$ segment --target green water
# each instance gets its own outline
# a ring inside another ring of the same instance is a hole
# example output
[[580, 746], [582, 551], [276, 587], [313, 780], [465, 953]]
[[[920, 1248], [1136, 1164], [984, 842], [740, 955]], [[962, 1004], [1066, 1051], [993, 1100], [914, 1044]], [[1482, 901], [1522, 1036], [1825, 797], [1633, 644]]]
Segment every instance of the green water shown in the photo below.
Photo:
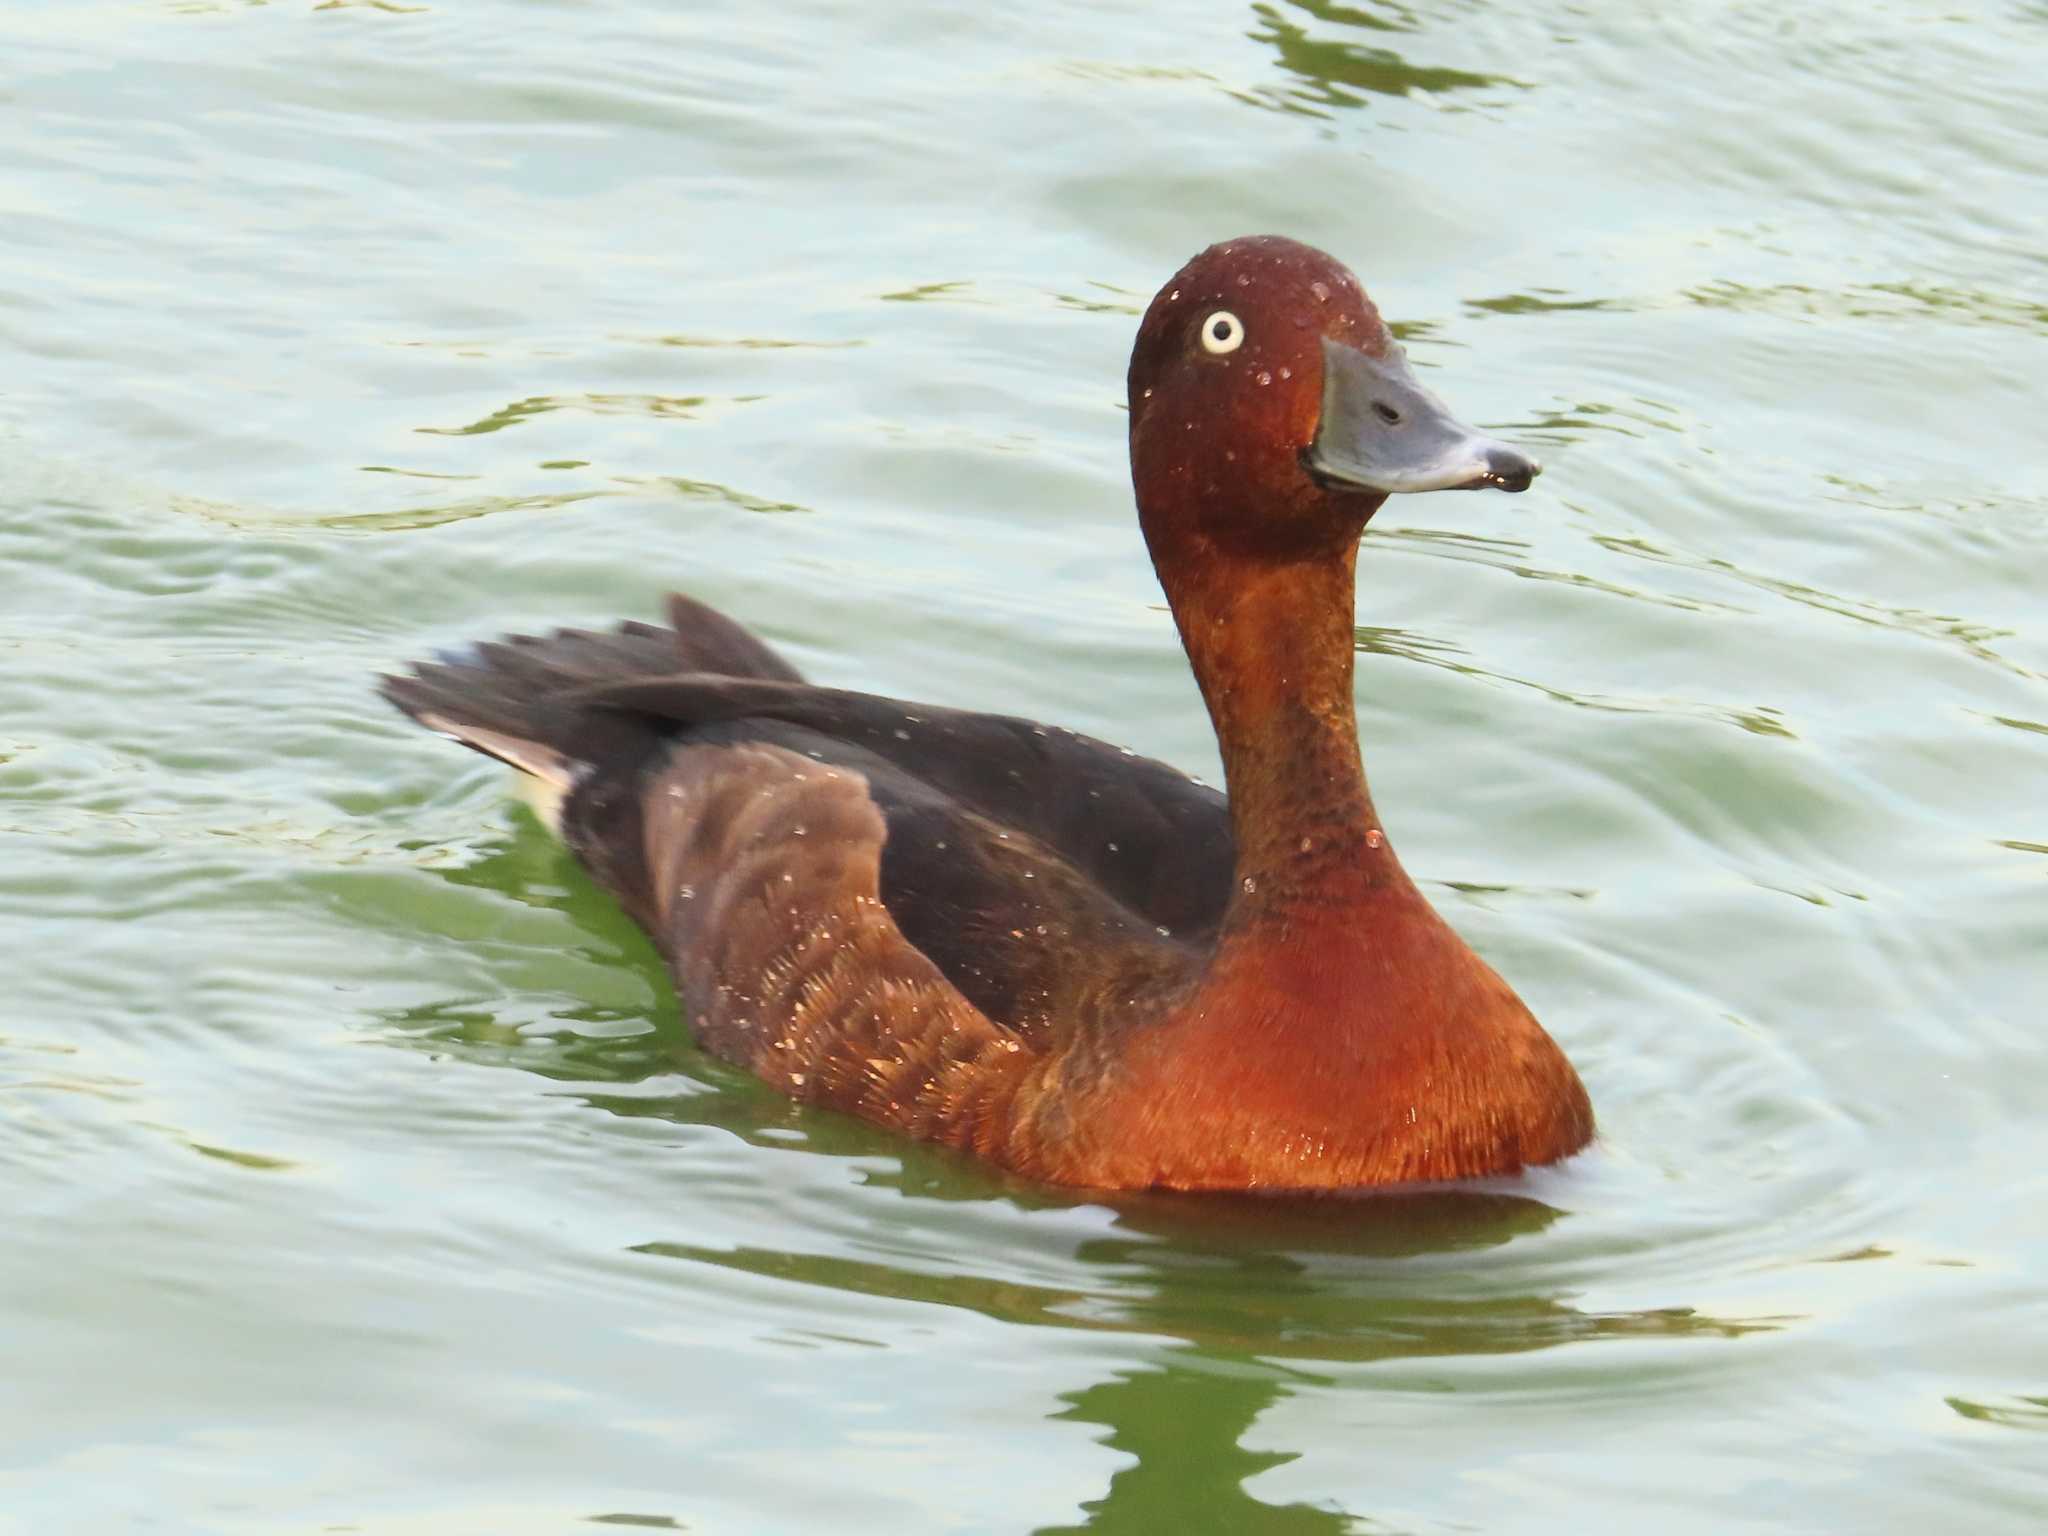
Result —
[[[0, 18], [0, 1532], [555, 1533], [617, 1525], [710, 1532], [2021, 1532], [2048, 1525], [2048, 450], [2048, 9], [2037, 3], [1363, 4], [718, 7], [535, 0], [18, 4]], [[648, 616], [679, 585], [753, 622], [820, 680], [1038, 715], [1213, 773], [1215, 752], [1130, 518], [1119, 401], [1134, 314], [1183, 257], [1215, 238], [1267, 229], [1311, 239], [1353, 263], [1456, 408], [1548, 461], [1532, 495], [1397, 499], [1361, 558], [1359, 704], [1377, 800], [1415, 875], [1568, 1047], [1599, 1108], [1601, 1142], [1566, 1166], [1478, 1192], [1311, 1211], [1063, 1198], [783, 1102], [693, 1050], [648, 947], [507, 799], [500, 772], [388, 713], [371, 675], [431, 647], [518, 627]]]

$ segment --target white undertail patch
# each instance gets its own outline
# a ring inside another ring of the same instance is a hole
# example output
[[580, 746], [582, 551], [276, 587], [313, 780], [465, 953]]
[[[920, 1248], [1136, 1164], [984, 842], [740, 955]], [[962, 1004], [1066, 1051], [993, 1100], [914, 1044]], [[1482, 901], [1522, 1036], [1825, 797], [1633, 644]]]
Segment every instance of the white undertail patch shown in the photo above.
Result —
[[524, 738], [449, 719], [428, 711], [417, 715], [418, 721], [429, 729], [501, 760], [516, 770], [515, 791], [554, 837], [561, 839], [563, 807], [584, 767], [551, 748]]

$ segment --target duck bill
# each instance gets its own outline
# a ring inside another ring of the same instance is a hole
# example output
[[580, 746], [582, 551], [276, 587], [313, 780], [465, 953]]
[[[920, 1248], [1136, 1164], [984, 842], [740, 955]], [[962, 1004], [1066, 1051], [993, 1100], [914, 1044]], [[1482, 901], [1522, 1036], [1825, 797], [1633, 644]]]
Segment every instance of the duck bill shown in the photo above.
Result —
[[1513, 492], [1525, 491], [1542, 468], [1535, 459], [1464, 424], [1416, 378], [1398, 344], [1390, 344], [1383, 358], [1323, 337], [1324, 382], [1320, 423], [1305, 459], [1312, 473], [1326, 485], [1388, 494], [1491, 487]]

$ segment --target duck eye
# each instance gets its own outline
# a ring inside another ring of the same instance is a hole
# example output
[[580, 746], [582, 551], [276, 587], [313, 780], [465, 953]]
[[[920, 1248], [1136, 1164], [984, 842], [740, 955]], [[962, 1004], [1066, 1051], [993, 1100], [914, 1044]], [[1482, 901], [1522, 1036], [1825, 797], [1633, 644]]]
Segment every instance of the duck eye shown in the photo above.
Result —
[[1372, 408], [1382, 421], [1390, 425], [1398, 425], [1402, 419], [1399, 410], [1385, 402], [1375, 401]]
[[1227, 354], [1238, 349], [1244, 338], [1244, 327], [1235, 315], [1227, 311], [1217, 311], [1208, 316], [1202, 324], [1200, 334], [1202, 345], [1207, 352], [1213, 355]]

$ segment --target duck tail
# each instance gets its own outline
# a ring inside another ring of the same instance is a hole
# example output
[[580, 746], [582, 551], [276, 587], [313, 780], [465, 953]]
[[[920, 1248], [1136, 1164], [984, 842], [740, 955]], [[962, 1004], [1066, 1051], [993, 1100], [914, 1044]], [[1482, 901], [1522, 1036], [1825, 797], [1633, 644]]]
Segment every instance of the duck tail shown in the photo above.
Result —
[[640, 756], [646, 744], [647, 726], [582, 700], [592, 686], [684, 674], [709, 674], [778, 681], [801, 681], [801, 675], [763, 641], [706, 605], [678, 594], [669, 597], [667, 627], [630, 621], [613, 631], [560, 630], [544, 636], [516, 635], [445, 652], [415, 664], [411, 675], [384, 675], [379, 690], [394, 706], [427, 728], [508, 764], [521, 774], [521, 789], [543, 821], [559, 836], [563, 800], [592, 766]]

